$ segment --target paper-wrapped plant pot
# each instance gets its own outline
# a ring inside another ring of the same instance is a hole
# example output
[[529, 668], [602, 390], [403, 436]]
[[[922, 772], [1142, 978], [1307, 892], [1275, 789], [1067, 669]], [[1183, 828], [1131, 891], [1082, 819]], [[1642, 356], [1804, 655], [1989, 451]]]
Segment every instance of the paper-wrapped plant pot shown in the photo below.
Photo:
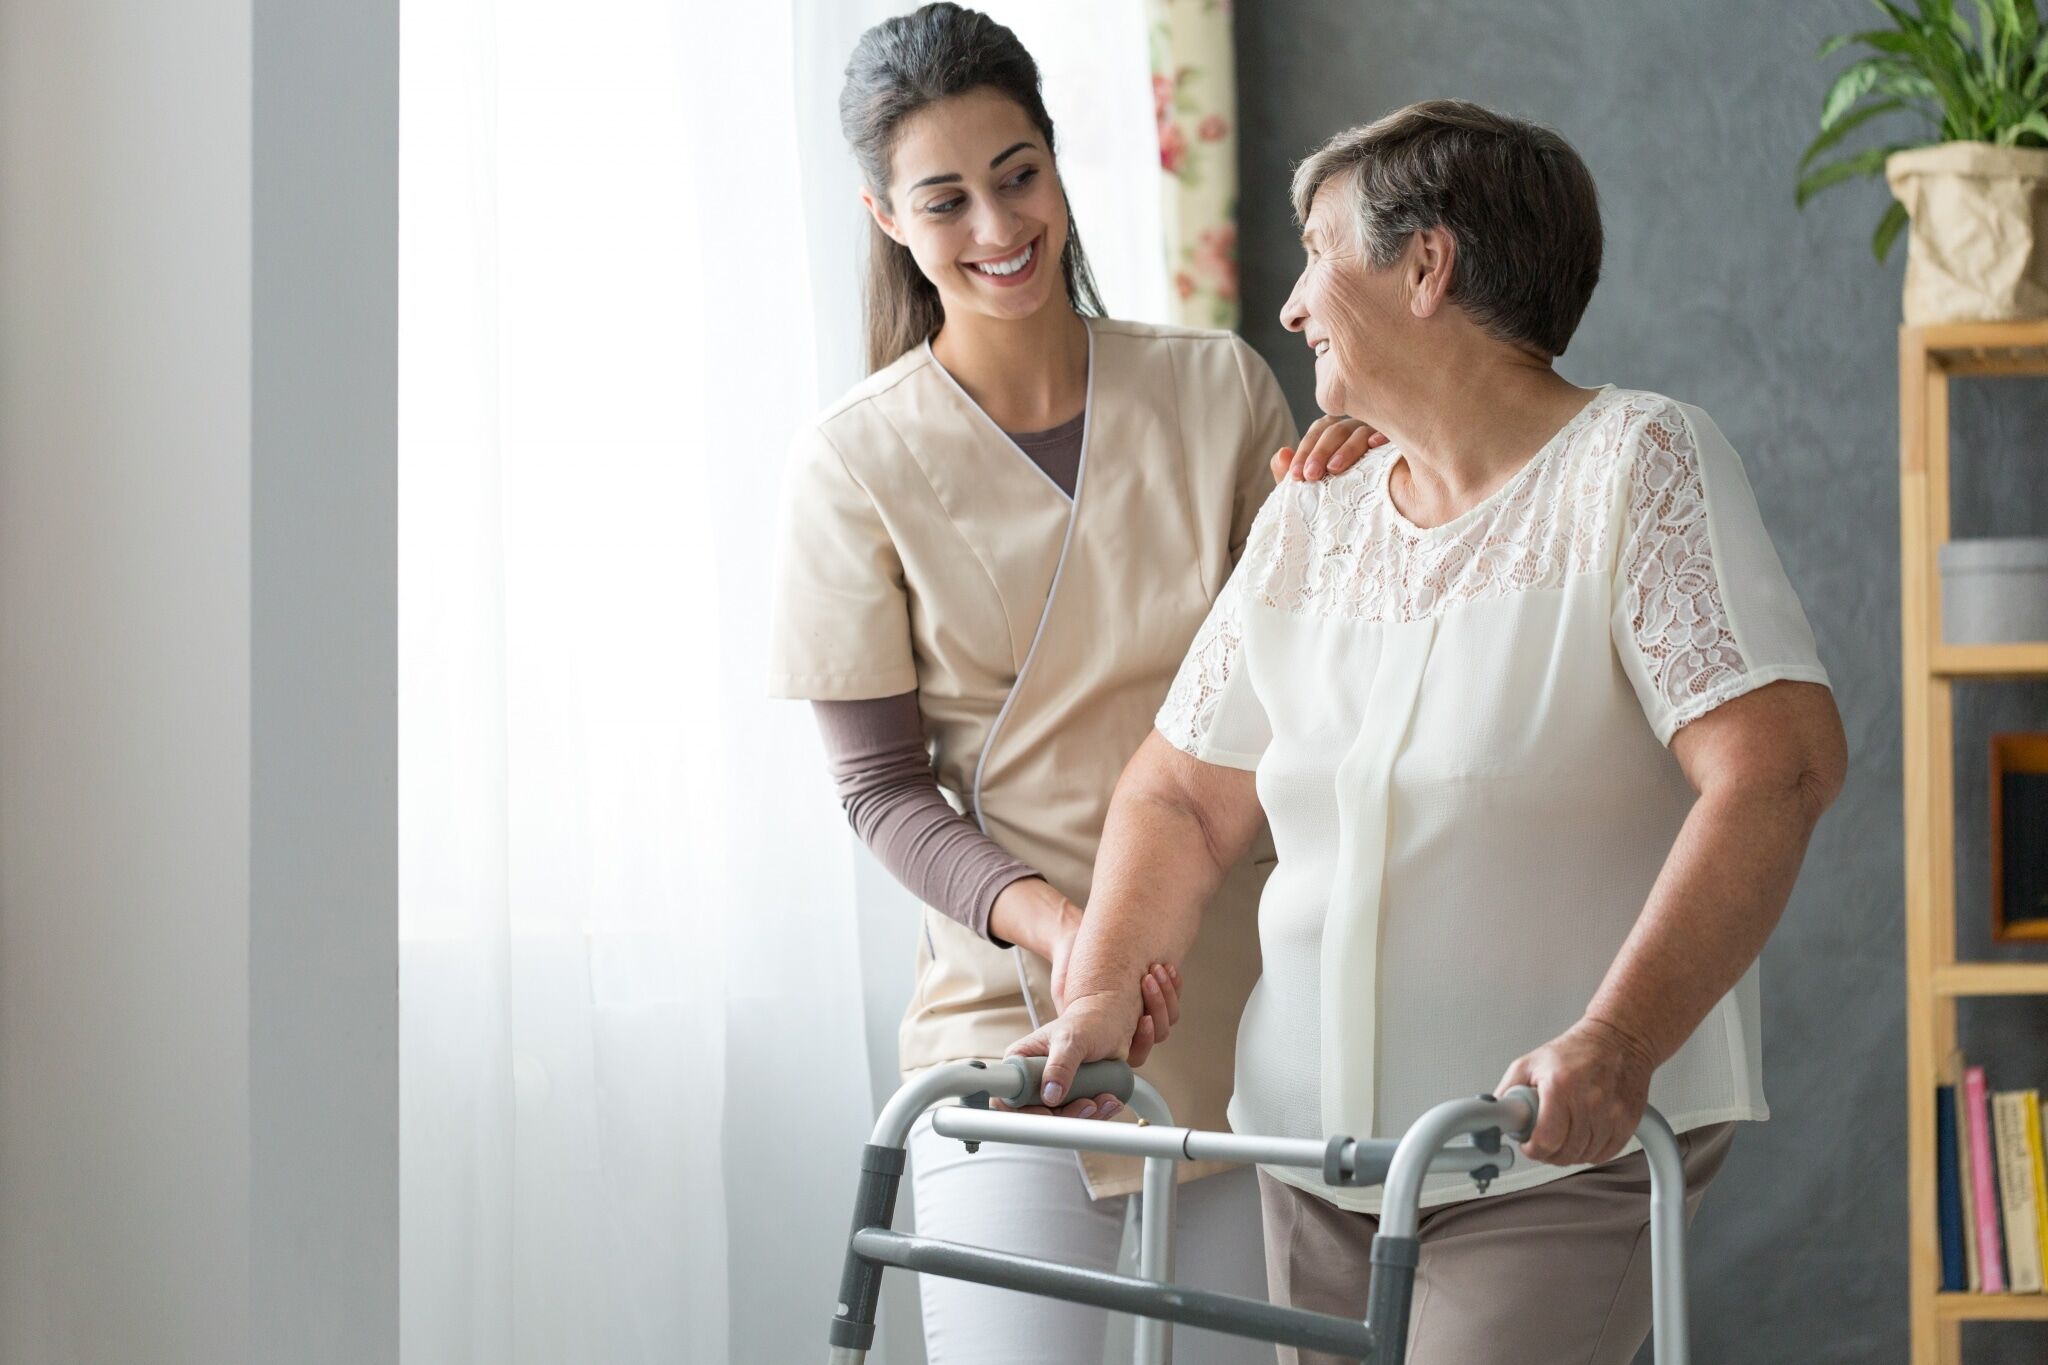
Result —
[[2048, 149], [2004, 147], [1978, 142], [1952, 142], [1892, 154], [1886, 161], [1886, 182], [1910, 216], [1903, 304], [1905, 322], [1914, 325], [1969, 321], [2000, 321], [2048, 317], [2048, 155]]

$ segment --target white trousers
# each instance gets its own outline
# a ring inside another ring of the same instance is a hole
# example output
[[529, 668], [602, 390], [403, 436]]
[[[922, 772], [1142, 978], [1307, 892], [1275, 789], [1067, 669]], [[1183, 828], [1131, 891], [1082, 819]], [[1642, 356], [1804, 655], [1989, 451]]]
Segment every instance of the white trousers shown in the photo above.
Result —
[[[961, 1142], [933, 1133], [929, 1112], [914, 1125], [908, 1144], [917, 1234], [1107, 1271], [1118, 1270], [1129, 1197], [1090, 1200], [1073, 1152], [987, 1143], [970, 1156]], [[1090, 1307], [934, 1276], [919, 1276], [928, 1365], [1094, 1365], [1116, 1348], [1120, 1365], [1130, 1359], [1129, 1319]], [[1173, 1242], [1175, 1282], [1265, 1300], [1266, 1288], [1260, 1203], [1254, 1170], [1245, 1168], [1183, 1184], [1177, 1189]], [[1272, 1365], [1275, 1350], [1270, 1344], [1182, 1327], [1172, 1329], [1175, 1365]]]

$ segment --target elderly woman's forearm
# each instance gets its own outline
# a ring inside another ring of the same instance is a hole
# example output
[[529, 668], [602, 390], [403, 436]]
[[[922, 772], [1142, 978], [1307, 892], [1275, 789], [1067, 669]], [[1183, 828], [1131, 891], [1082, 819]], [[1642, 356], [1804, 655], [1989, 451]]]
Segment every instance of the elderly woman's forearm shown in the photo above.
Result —
[[1826, 803], [1804, 784], [1746, 784], [1701, 796], [1687, 819], [1638, 922], [1586, 1012], [1588, 1019], [1607, 1025], [1647, 1053], [1654, 1066], [1671, 1058], [1756, 960], [1786, 907], [1814, 827]]
[[1067, 971], [1067, 998], [1097, 992], [1136, 991], [1139, 974], [1153, 962], [1179, 964], [1193, 944], [1203, 907], [1256, 836], [1262, 820], [1250, 774], [1199, 763], [1174, 749], [1155, 733], [1139, 750], [1120, 781], [1106, 818], [1090, 896]]

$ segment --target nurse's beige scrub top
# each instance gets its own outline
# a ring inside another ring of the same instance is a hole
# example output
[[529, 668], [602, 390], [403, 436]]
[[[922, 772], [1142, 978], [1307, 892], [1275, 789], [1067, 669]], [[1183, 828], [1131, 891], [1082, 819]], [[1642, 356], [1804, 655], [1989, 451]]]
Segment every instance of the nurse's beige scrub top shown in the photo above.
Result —
[[[1340, 478], [1283, 485], [1260, 517], [1239, 567], [1195, 641], [1157, 722], [1168, 741], [1206, 762], [1253, 770], [1280, 859], [1259, 908], [1264, 972], [1243, 1017], [1232, 1121], [1242, 1132], [1396, 1137], [1437, 1102], [1490, 1090], [1510, 1063], [1577, 1023], [1636, 922], [1696, 797], [1667, 746], [1676, 730], [1733, 698], [1780, 679], [1827, 684], [1806, 619], [1769, 540], [1737, 454], [1703, 412], [1656, 394], [1607, 388], [1500, 490], [1449, 524], [1419, 529], [1402, 517], [1385, 492], [1399, 449], [1383, 445]], [[1753, 965], [1653, 1079], [1649, 1097], [1677, 1130], [1765, 1117], [1757, 972]], [[1330, 1189], [1295, 1171], [1268, 1173], [1349, 1209], [1376, 1213], [1382, 1191]], [[1525, 1163], [1494, 1183], [1496, 1193], [1536, 1185], [1584, 1168]], [[1475, 1197], [1470, 1180], [1442, 1176], [1425, 1183], [1425, 1206]]]
[[[1297, 431], [1270, 368], [1234, 334], [1089, 318], [1089, 388], [1080, 475], [1071, 499], [969, 398], [924, 345], [869, 378], [800, 434], [785, 477], [783, 537], [773, 600], [770, 688], [778, 696], [822, 701], [884, 697], [916, 689], [942, 785], [1001, 844], [1084, 907], [1103, 821], [1119, 772], [1146, 736], [1178, 664], [1226, 578], [1272, 485], [1269, 460]], [[916, 984], [899, 1039], [906, 1074], [949, 1060], [995, 1057], [1053, 1013], [1047, 962], [1023, 950], [999, 948], [928, 906], [916, 939]], [[1272, 855], [1263, 837], [1207, 908], [1197, 945], [1183, 965], [1183, 1020], [1144, 1068], [1183, 1124], [1214, 1128], [1225, 1122], [1239, 1015], [1258, 971], [1255, 904]], [[1138, 1163], [1089, 1154], [1081, 1162], [1095, 1197], [1138, 1189]], [[1183, 1179], [1224, 1168], [1186, 1162]]]

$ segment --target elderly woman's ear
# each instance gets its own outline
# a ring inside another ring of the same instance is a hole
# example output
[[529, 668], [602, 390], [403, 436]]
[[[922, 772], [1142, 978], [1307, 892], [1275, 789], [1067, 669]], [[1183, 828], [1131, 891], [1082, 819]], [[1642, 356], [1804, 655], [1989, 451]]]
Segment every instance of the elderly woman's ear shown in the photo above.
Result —
[[1272, 458], [1271, 468], [1276, 484], [1290, 477], [1306, 481], [1316, 481], [1327, 475], [1339, 475], [1350, 469], [1369, 449], [1386, 443], [1387, 436], [1354, 418], [1325, 415], [1313, 422], [1295, 446], [1281, 448]]
[[1456, 239], [1448, 229], [1438, 226], [1415, 231], [1404, 253], [1403, 267], [1408, 275], [1410, 286], [1409, 305], [1415, 317], [1422, 318], [1433, 316], [1448, 297], [1457, 257]]

